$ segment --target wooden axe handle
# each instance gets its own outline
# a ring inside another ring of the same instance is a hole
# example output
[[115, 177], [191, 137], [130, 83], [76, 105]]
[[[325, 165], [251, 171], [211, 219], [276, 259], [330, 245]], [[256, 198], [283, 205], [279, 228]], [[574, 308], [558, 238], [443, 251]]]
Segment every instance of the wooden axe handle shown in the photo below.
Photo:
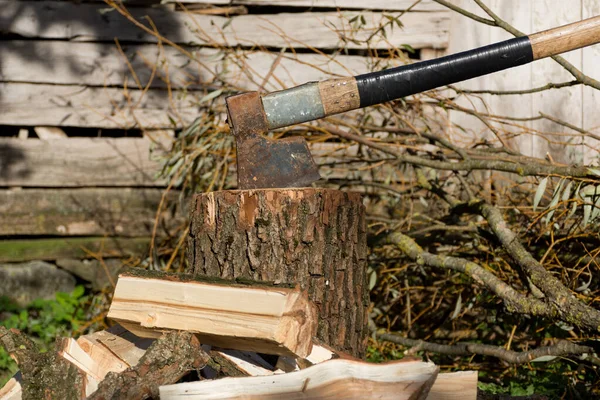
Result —
[[595, 44], [600, 42], [600, 16], [591, 18], [534, 34], [529, 36], [533, 52], [534, 60], [536, 60], [556, 55]]
[[472, 50], [431, 60], [346, 78], [333, 79], [320, 82], [312, 82], [293, 88], [271, 93], [261, 97], [267, 119], [269, 129], [273, 129], [319, 119], [326, 116], [390, 101], [421, 92], [525, 64], [532, 61], [588, 46], [600, 42], [600, 16], [527, 36], [513, 39]]

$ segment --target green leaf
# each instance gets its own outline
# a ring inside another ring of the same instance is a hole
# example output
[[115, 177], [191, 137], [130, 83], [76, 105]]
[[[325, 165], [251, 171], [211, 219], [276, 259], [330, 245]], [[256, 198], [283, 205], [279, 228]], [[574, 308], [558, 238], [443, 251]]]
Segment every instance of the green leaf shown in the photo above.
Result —
[[369, 288], [370, 292], [376, 285], [377, 281], [377, 275], [375, 270], [372, 270], [369, 276]]
[[598, 176], [600, 176], [600, 169], [588, 168], [588, 170], [589, 172]]
[[416, 52], [414, 48], [411, 45], [407, 44], [402, 44], [401, 47], [410, 53], [413, 54]]
[[564, 202], [568, 201], [570, 198], [573, 182], [571, 180], [563, 192], [561, 200]]
[[571, 206], [571, 211], [569, 213], [566, 218], [569, 219], [575, 214], [578, 205], [577, 201], [573, 201], [572, 208]]
[[531, 360], [531, 362], [547, 362], [552, 361], [558, 357], [554, 356], [546, 355], [548, 356], [542, 356], [535, 359]]
[[544, 177], [540, 182], [536, 191], [533, 202], [533, 211], [535, 211], [539, 204], [545, 192], [548, 181], [548, 177]]
[[590, 218], [592, 209], [592, 205], [588, 203], [585, 203], [583, 207], [584, 212], [583, 213], [583, 218], [582, 223], [584, 228], [587, 226]]
[[451, 317], [451, 320], [453, 320], [457, 318], [462, 308], [462, 297], [460, 293], [459, 294], [455, 307], [454, 311]]
[[600, 214], [600, 197], [598, 197], [592, 209], [592, 210], [589, 223], [590, 222], [591, 224]]
[[201, 104], [209, 101], [221, 95], [223, 91], [222, 89], [218, 89], [218, 90], [213, 91], [201, 98], [199, 102]]
[[564, 180], [561, 179], [554, 191], [553, 197], [550, 203], [547, 208], [549, 209], [549, 211], [546, 216], [546, 224], [549, 224], [555, 212], [555, 208], [557, 205], [559, 201], [562, 190], [562, 188]]
[[73, 291], [71, 295], [74, 299], [78, 299], [83, 296], [83, 295], [85, 292], [85, 290], [83, 286], [82, 285], [78, 285]]
[[233, 21], [233, 18], [229, 18], [223, 25], [222, 28], [223, 30], [227, 28]]

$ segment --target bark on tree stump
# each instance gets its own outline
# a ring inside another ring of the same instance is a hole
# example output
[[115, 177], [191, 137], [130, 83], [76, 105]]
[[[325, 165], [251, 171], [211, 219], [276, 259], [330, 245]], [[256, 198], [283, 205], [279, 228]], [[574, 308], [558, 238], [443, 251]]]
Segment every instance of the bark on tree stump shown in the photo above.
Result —
[[335, 348], [360, 358], [364, 356], [367, 334], [368, 285], [366, 275], [366, 235], [365, 210], [359, 194], [327, 189], [271, 189], [215, 192], [194, 195], [188, 246], [188, 273], [232, 279], [238, 278], [299, 284], [308, 290], [310, 298], [319, 306], [319, 319], [318, 338]]

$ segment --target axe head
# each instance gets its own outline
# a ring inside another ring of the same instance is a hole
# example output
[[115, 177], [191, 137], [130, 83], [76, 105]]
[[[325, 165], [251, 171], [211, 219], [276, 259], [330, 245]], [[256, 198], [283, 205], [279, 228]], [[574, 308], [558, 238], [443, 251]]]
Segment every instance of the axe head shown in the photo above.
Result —
[[228, 121], [232, 132], [236, 139], [238, 188], [243, 189], [305, 187], [320, 179], [320, 175], [304, 138], [294, 137], [275, 140], [262, 136], [268, 133], [269, 127], [262, 101], [258, 92], [248, 92], [226, 98]]

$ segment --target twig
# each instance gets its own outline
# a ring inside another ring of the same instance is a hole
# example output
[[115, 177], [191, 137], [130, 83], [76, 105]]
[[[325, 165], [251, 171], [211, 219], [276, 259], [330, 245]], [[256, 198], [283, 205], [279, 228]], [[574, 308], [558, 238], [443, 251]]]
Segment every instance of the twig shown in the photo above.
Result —
[[[583, 84], [600, 90], [600, 81], [594, 79], [584, 74], [573, 65], [561, 56], [556, 55], [551, 57], [554, 60], [572, 75], [575, 79]], [[474, 0], [480, 8], [482, 8], [493, 20], [496, 26], [497, 26], [517, 37], [528, 36], [503, 20], [488, 7], [484, 4], [482, 0]]]
[[509, 228], [500, 211], [494, 206], [482, 202], [475, 205], [478, 212], [487, 220], [490, 227], [493, 232], [513, 259], [525, 272], [533, 284], [541, 290], [549, 299], [549, 304], [557, 315], [563, 320], [579, 327], [600, 333], [600, 311], [593, 308], [577, 300], [573, 295], [554, 275], [549, 272], [527, 251], [513, 231]]
[[481, 23], [492, 26], [497, 26], [495, 21], [484, 18], [477, 15], [455, 5], [447, 1], [443, 0], [433, 0], [436, 2], [448, 8], [469, 18]]
[[575, 80], [567, 82], [559, 83], [549, 83], [543, 86], [535, 88], [522, 90], [508, 90], [504, 91], [500, 90], [473, 90], [461, 89], [456, 87], [452, 85], [448, 85], [451, 89], [459, 93], [470, 94], [476, 94], [505, 95], [518, 95], [531, 94], [540, 92], [552, 89], [557, 89], [574, 86], [582, 84], [582, 82]]
[[459, 171], [490, 170], [494, 170], [514, 173], [524, 176], [532, 176], [549, 175], [566, 176], [576, 178], [594, 177], [592, 173], [587, 167], [575, 166], [565, 166], [525, 163], [496, 160], [477, 160], [471, 159], [457, 162], [432, 160], [421, 157], [408, 154], [404, 154], [392, 148], [391, 146], [373, 141], [361, 136], [339, 129], [328, 128], [329, 132], [335, 135], [346, 139], [355, 141], [364, 145], [394, 156], [399, 162], [425, 167], [433, 168], [442, 170]]
[[540, 347], [533, 350], [520, 352], [508, 350], [498, 346], [476, 343], [459, 343], [452, 345], [437, 344], [420, 340], [405, 338], [397, 334], [389, 333], [376, 333], [378, 339], [387, 341], [409, 347], [412, 347], [411, 351], [429, 351], [443, 354], [460, 356], [477, 355], [492, 356], [512, 364], [523, 364], [544, 356], [549, 356], [562, 357], [570, 355], [579, 355], [593, 352], [592, 347], [578, 345], [565, 340], [558, 341], [555, 345]]
[[422, 248], [411, 238], [399, 232], [394, 232], [385, 237], [385, 243], [394, 244], [405, 254], [418, 263], [438, 268], [448, 269], [460, 272], [467, 275], [483, 286], [487, 288], [504, 300], [506, 306], [509, 311], [525, 314], [547, 317], [553, 317], [558, 314], [550, 305], [540, 300], [533, 298], [529, 298], [518, 292], [495, 275], [474, 262], [455, 257], [447, 256], [435, 255], [426, 251]]

